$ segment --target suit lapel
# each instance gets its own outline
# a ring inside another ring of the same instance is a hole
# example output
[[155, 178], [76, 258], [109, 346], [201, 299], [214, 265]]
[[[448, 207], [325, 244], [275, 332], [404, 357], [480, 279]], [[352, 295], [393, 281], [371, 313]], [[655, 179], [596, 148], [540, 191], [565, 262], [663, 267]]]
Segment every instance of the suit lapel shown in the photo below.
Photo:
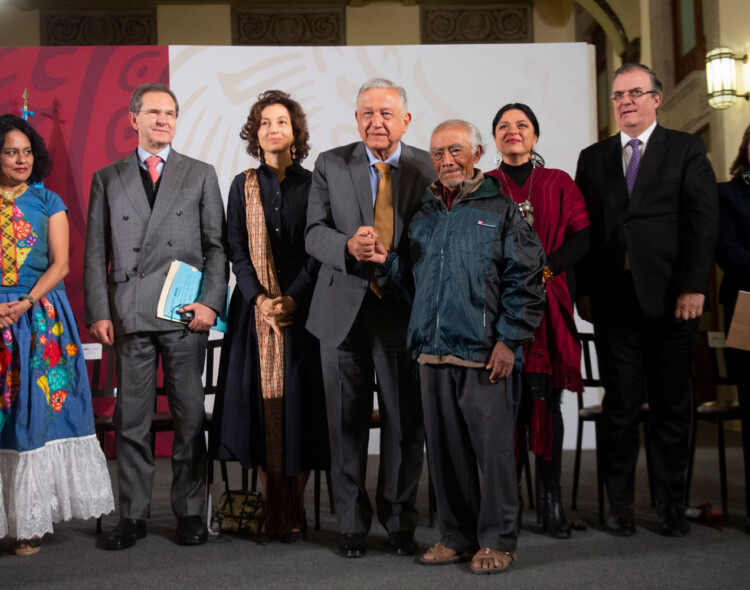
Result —
[[610, 138], [606, 145], [604, 156], [606, 171], [615, 195], [618, 207], [626, 208], [629, 202], [629, 198], [627, 190], [627, 186], [623, 170], [622, 147], [619, 133]]
[[660, 167], [666, 153], [665, 144], [666, 134], [664, 128], [657, 125], [652, 133], [647, 145], [641, 161], [636, 179], [630, 199], [629, 209], [632, 210], [638, 206], [648, 192], [649, 187]]
[[118, 173], [126, 196], [142, 220], [147, 223], [151, 215], [151, 211], [143, 184], [139, 169], [137, 154], [134, 151], [131, 156], [123, 160], [117, 164]]
[[359, 142], [352, 152], [350, 159], [347, 163], [355, 190], [358, 203], [361, 210], [364, 225], [370, 226], [374, 226], [374, 211], [371, 186], [369, 172], [369, 162], [365, 148], [364, 143]]
[[144, 242], [148, 240], [153, 232], [158, 231], [162, 223], [164, 218], [173, 207], [173, 202], [178, 197], [184, 174], [184, 170], [187, 165], [187, 161], [183, 156], [172, 149], [163, 168], [160, 181], [159, 188], [149, 220], [147, 229], [144, 238]]
[[395, 214], [394, 223], [394, 231], [393, 244], [398, 245], [404, 228], [404, 221], [408, 214], [410, 196], [417, 188], [413, 186], [416, 176], [413, 172], [413, 168], [414, 154], [411, 148], [402, 142], [401, 145], [402, 150], [398, 170], [399, 178], [398, 187], [394, 187], [394, 210]]

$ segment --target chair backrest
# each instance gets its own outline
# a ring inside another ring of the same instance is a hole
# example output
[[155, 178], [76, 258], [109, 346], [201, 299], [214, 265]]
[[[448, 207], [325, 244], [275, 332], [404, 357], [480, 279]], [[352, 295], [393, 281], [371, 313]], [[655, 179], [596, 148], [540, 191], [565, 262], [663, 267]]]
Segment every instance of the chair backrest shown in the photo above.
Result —
[[583, 382], [585, 387], [602, 387], [602, 382], [598, 375], [598, 371], [594, 374], [593, 353], [595, 350], [594, 337], [593, 333], [580, 333], [582, 348], [582, 372]]
[[217, 393], [218, 381], [218, 367], [223, 339], [208, 340], [206, 356], [204, 395], [211, 395]]
[[[595, 359], [595, 345], [593, 333], [579, 333], [581, 341], [582, 349], [582, 378], [584, 387], [602, 387], [603, 385], [598, 373], [598, 366], [595, 374], [594, 357]], [[579, 410], [584, 408], [583, 395], [576, 395]]]
[[116, 356], [114, 351], [111, 347], [93, 343], [88, 343], [83, 345], [83, 351], [86, 362], [89, 375], [92, 398], [108, 398], [115, 397], [117, 392], [116, 381]]
[[692, 363], [692, 373], [691, 377], [692, 393], [696, 405], [720, 398], [719, 388], [733, 386], [726, 372], [722, 334], [718, 333], [718, 338], [713, 338], [713, 333], [700, 332], [693, 352]]

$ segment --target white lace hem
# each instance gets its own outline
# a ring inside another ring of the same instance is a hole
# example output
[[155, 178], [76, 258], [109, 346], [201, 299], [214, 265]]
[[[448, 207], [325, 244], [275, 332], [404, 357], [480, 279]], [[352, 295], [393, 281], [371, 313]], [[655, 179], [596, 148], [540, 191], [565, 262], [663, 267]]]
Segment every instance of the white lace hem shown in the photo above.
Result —
[[53, 532], [53, 523], [69, 520], [73, 518], [86, 519], [106, 514], [114, 510], [114, 504], [110, 479], [105, 458], [95, 435], [85, 437], [65, 439], [47, 443], [44, 447], [31, 451], [19, 453], [11, 450], [0, 450], [0, 538], [6, 535], [24, 539]]

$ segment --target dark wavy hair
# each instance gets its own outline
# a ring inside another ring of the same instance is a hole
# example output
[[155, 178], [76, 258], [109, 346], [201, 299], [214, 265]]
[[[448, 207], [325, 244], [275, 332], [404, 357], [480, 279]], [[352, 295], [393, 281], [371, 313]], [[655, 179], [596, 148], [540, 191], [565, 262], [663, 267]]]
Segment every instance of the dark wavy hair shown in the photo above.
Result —
[[[538, 119], [532, 109], [524, 103], [509, 103], [499, 109], [492, 122], [492, 136], [494, 139], [497, 126], [503, 115], [510, 110], [519, 110], [524, 113], [531, 123], [533, 127], [535, 135], [538, 139], [540, 135]], [[532, 158], [536, 163], [537, 165], [544, 166], [545, 162], [541, 155], [532, 148]]]
[[52, 167], [52, 162], [43, 139], [36, 131], [29, 122], [13, 114], [5, 114], [0, 116], [0, 147], [4, 146], [7, 134], [13, 130], [17, 130], [23, 133], [29, 140], [34, 157], [34, 161], [31, 174], [27, 182], [33, 184], [41, 181], [49, 175]]
[[750, 124], [745, 130], [743, 135], [737, 156], [730, 168], [729, 172], [732, 177], [737, 178], [742, 177], [747, 170], [750, 169], [750, 156], [748, 148], [748, 144], [750, 143]]
[[300, 162], [306, 158], [310, 150], [309, 139], [309, 132], [307, 126], [306, 116], [300, 104], [291, 98], [289, 94], [279, 90], [269, 90], [258, 95], [258, 100], [251, 108], [247, 120], [240, 133], [240, 137], [247, 142], [247, 153], [257, 159], [263, 161], [263, 153], [258, 141], [258, 132], [261, 120], [261, 113], [264, 108], [276, 104], [282, 105], [289, 111], [294, 139], [292, 145], [295, 149], [294, 159]]

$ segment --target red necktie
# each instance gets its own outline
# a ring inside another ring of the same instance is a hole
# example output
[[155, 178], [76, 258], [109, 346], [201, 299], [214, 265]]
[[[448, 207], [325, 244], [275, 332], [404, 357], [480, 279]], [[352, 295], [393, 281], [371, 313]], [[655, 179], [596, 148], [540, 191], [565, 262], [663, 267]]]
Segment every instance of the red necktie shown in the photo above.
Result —
[[159, 178], [160, 174], [156, 166], [161, 162], [161, 158], [158, 156], [149, 156], [145, 161], [147, 165], [147, 169], [153, 184], [155, 185]]

